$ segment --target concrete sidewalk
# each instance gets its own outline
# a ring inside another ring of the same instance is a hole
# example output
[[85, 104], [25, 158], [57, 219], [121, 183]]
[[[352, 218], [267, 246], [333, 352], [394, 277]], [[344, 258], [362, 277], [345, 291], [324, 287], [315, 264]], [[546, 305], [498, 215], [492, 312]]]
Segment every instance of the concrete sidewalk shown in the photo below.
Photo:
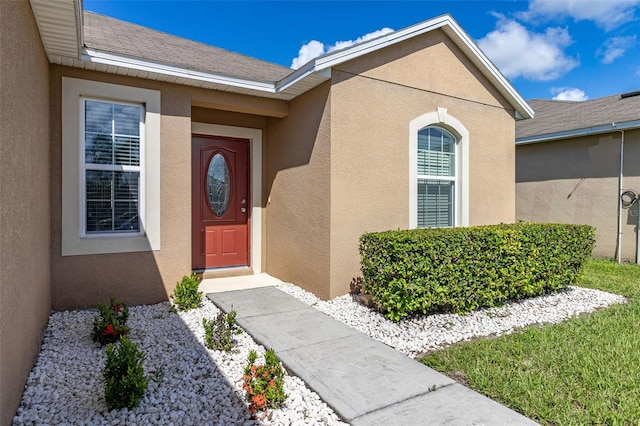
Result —
[[237, 323], [259, 343], [268, 348], [273, 348], [287, 369], [293, 374], [299, 377], [346, 421], [353, 425], [534, 425], [537, 423], [469, 389], [391, 348], [335, 320], [274, 287], [262, 287], [249, 289], [206, 294], [223, 311], [237, 310]]

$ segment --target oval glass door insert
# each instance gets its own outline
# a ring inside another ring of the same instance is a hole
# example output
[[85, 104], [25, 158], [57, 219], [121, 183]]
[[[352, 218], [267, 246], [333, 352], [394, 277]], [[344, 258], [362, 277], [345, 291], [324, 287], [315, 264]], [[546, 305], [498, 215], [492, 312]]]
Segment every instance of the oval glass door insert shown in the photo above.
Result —
[[207, 175], [207, 196], [210, 208], [218, 218], [224, 214], [229, 206], [231, 187], [231, 182], [229, 168], [226, 160], [224, 156], [219, 153], [214, 155], [209, 164]]

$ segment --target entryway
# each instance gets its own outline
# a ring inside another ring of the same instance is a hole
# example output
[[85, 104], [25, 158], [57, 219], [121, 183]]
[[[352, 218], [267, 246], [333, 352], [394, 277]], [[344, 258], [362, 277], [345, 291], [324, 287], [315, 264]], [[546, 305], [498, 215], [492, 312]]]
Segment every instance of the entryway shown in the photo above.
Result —
[[250, 196], [249, 157], [250, 143], [247, 139], [228, 137], [193, 134], [192, 139], [192, 269], [197, 270], [220, 268], [250, 266], [251, 207]]

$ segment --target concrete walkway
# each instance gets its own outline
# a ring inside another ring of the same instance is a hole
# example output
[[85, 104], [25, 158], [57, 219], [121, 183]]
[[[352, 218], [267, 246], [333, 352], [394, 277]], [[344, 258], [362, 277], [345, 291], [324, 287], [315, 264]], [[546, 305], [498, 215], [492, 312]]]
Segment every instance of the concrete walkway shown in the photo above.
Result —
[[268, 348], [273, 348], [287, 369], [293, 374], [299, 377], [346, 421], [354, 426], [361, 425], [535, 425], [536, 423], [509, 409], [469, 389], [391, 348], [337, 321], [272, 286], [207, 294], [208, 298], [224, 311], [237, 310], [237, 323], [259, 343]]

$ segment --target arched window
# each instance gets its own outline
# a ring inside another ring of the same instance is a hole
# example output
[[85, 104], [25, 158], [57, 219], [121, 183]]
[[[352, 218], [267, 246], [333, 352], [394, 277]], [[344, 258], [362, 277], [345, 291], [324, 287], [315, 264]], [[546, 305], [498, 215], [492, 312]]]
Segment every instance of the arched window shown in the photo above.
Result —
[[434, 126], [428, 126], [418, 131], [417, 150], [417, 222], [418, 228], [435, 227], [448, 227], [455, 226], [456, 192], [456, 145], [457, 141], [454, 135], [442, 128]]
[[468, 130], [461, 122], [447, 112], [446, 108], [438, 107], [436, 111], [427, 113], [413, 119], [409, 124], [409, 162], [409, 224], [411, 228], [462, 226], [469, 226], [469, 151], [470, 139]]

